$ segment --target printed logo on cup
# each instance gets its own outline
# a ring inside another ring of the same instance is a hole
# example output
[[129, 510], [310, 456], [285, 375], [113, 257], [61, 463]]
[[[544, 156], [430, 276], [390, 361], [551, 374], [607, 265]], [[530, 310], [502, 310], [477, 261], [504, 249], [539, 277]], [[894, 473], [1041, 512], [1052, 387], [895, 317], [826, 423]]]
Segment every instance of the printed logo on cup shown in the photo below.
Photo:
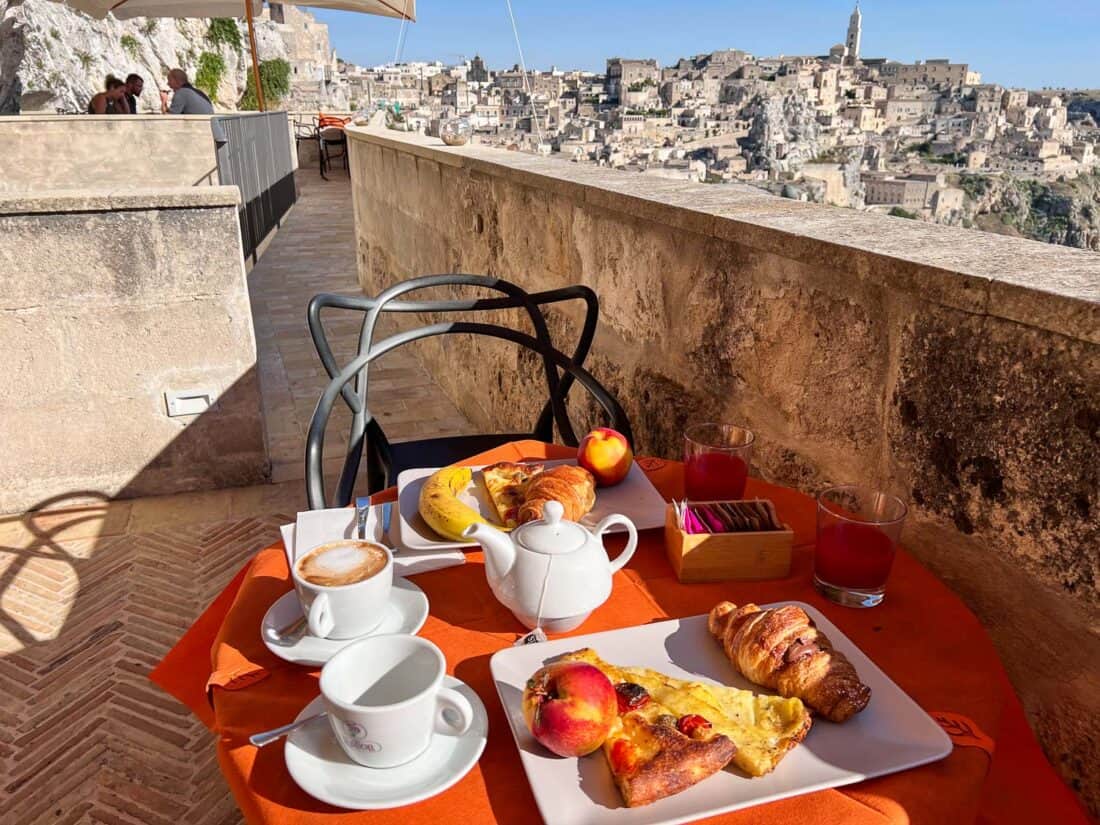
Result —
[[374, 741], [367, 739], [368, 733], [365, 727], [355, 722], [343, 722], [346, 735], [350, 745], [357, 749], [372, 753], [380, 752], [382, 748], [380, 744]]

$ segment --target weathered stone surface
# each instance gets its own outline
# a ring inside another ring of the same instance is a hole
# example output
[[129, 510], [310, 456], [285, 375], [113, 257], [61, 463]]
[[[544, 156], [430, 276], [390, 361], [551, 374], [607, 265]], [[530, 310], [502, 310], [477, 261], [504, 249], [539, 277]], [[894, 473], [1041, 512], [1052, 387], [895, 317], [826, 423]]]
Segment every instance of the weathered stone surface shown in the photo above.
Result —
[[[134, 19], [123, 21], [110, 16], [102, 20], [93, 19], [63, 4], [41, 0], [4, 0], [0, 5], [0, 114], [41, 111], [85, 112], [92, 95], [103, 88], [103, 81], [109, 72], [123, 78], [133, 70], [145, 77], [145, 90], [137, 105], [142, 112], [160, 112], [158, 92], [169, 69], [179, 67], [195, 77], [201, 53], [212, 52], [221, 57], [226, 69], [214, 99], [220, 106], [234, 108], [244, 91], [250, 65], [247, 48], [241, 51], [228, 44], [211, 44], [207, 37], [210, 21], [202, 19]], [[262, 60], [287, 57], [287, 49], [275, 25], [264, 18], [254, 22], [258, 53]]]
[[[183, 174], [171, 176], [170, 183], [159, 185], [144, 177], [142, 188], [127, 186], [116, 189], [97, 188], [78, 188], [52, 189], [47, 182], [33, 182], [34, 192], [0, 194], [0, 215], [19, 214], [49, 214], [70, 212], [113, 211], [182, 208], [192, 209], [204, 206], [237, 206], [241, 203], [240, 190], [235, 186], [214, 185], [201, 187], [190, 184], [183, 187], [174, 183], [184, 178]], [[63, 179], [67, 185], [79, 179], [80, 175], [70, 175]], [[0, 127], [6, 126], [10, 121], [0, 121]], [[33, 119], [24, 117], [20, 122]], [[74, 140], [74, 136], [69, 135], [68, 140]], [[134, 118], [147, 121], [152, 119]]]
[[[0, 144], [13, 147], [16, 161], [6, 165], [0, 179], [0, 193], [27, 193], [33, 199], [52, 189], [61, 193], [81, 187], [96, 187], [92, 191], [101, 198], [118, 197], [129, 187], [206, 186], [219, 181], [210, 117], [152, 115], [88, 117], [79, 118], [60, 115], [29, 115], [0, 119]], [[98, 208], [94, 203], [88, 202], [75, 208]], [[83, 190], [82, 195], [87, 198], [90, 190]], [[38, 203], [39, 210], [48, 206]]]
[[[642, 452], [680, 456], [683, 427], [691, 420], [735, 420], [757, 431], [756, 472], [812, 492], [830, 482], [865, 481], [903, 493], [912, 501], [906, 545], [962, 595], [987, 626], [1052, 760], [1094, 809], [1100, 809], [1100, 785], [1086, 767], [1100, 737], [1100, 725], [1088, 711], [1100, 681], [1095, 629], [1100, 455], [1100, 258], [1076, 250], [774, 199], [730, 186], [724, 200], [717, 188], [656, 181], [480, 147], [438, 148], [428, 138], [352, 128], [351, 155], [362, 285], [367, 292], [424, 272], [464, 271], [502, 276], [535, 291], [580, 282], [597, 290], [602, 321], [588, 366], [623, 401]], [[446, 341], [423, 345], [417, 353], [476, 426], [489, 432], [528, 427], [545, 398], [536, 366], [497, 342]], [[550, 316], [556, 341], [569, 348], [580, 316], [571, 310]], [[594, 413], [578, 388], [571, 406], [583, 420]]]
[[1095, 347], [993, 318], [925, 308], [902, 329], [901, 356], [888, 422], [892, 452], [910, 483], [912, 500], [918, 507], [952, 524], [964, 535], [978, 534], [995, 550], [1011, 556], [1035, 574], [1096, 606], [1100, 553], [1100, 354]]
[[[268, 467], [255, 362], [256, 353], [234, 205], [208, 206], [208, 192], [193, 189], [193, 209], [179, 192], [166, 193], [172, 208], [160, 208], [156, 190], [127, 198], [127, 211], [82, 211], [71, 199], [61, 198], [62, 211], [50, 212], [38, 207], [0, 217], [0, 346], [8, 366], [0, 376], [0, 417], [4, 422], [5, 448], [0, 455], [0, 477], [19, 481], [0, 486], [0, 513], [27, 510], [54, 496], [76, 492], [112, 496], [145, 495], [255, 483], [265, 479]], [[210, 390], [217, 396], [215, 406], [195, 417], [168, 418], [165, 391]]]

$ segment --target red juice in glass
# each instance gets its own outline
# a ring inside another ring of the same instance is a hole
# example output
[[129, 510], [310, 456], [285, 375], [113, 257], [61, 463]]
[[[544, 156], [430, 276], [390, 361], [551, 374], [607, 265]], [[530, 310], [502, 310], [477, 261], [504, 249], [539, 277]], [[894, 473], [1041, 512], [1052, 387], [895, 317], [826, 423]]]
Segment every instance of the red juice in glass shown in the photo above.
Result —
[[817, 524], [814, 577], [818, 590], [835, 602], [848, 606], [874, 606], [882, 601], [906, 512], [906, 504], [894, 496], [859, 486], [849, 485], [828, 489], [818, 497]]
[[691, 426], [684, 433], [685, 492], [687, 499], [695, 501], [737, 500], [744, 496], [754, 436], [752, 431], [729, 424], [706, 423]]
[[720, 453], [699, 453], [689, 457], [685, 465], [685, 492], [688, 499], [695, 501], [717, 501], [742, 499], [748, 475], [748, 464], [739, 456]]

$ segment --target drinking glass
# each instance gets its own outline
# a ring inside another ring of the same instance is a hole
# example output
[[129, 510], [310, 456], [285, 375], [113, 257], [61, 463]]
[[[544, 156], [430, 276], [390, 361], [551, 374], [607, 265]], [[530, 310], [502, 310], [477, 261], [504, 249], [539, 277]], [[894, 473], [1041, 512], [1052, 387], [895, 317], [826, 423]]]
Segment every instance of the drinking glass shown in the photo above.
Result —
[[688, 427], [684, 434], [685, 491], [687, 498], [693, 501], [737, 500], [743, 498], [755, 435], [750, 430], [730, 424], [703, 423]]
[[908, 508], [900, 498], [868, 487], [856, 485], [841, 485], [826, 490], [817, 497], [817, 540], [814, 561], [814, 578], [817, 589], [830, 600], [848, 607], [872, 607], [881, 603]]

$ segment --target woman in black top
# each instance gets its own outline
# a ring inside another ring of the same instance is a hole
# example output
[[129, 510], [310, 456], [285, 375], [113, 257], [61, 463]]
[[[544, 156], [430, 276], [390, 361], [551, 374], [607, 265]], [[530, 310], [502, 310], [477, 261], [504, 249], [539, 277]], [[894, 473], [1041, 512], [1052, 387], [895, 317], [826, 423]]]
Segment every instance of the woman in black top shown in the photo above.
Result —
[[88, 105], [88, 114], [129, 114], [130, 110], [126, 100], [126, 84], [111, 74], [106, 80], [106, 90], [93, 96]]

